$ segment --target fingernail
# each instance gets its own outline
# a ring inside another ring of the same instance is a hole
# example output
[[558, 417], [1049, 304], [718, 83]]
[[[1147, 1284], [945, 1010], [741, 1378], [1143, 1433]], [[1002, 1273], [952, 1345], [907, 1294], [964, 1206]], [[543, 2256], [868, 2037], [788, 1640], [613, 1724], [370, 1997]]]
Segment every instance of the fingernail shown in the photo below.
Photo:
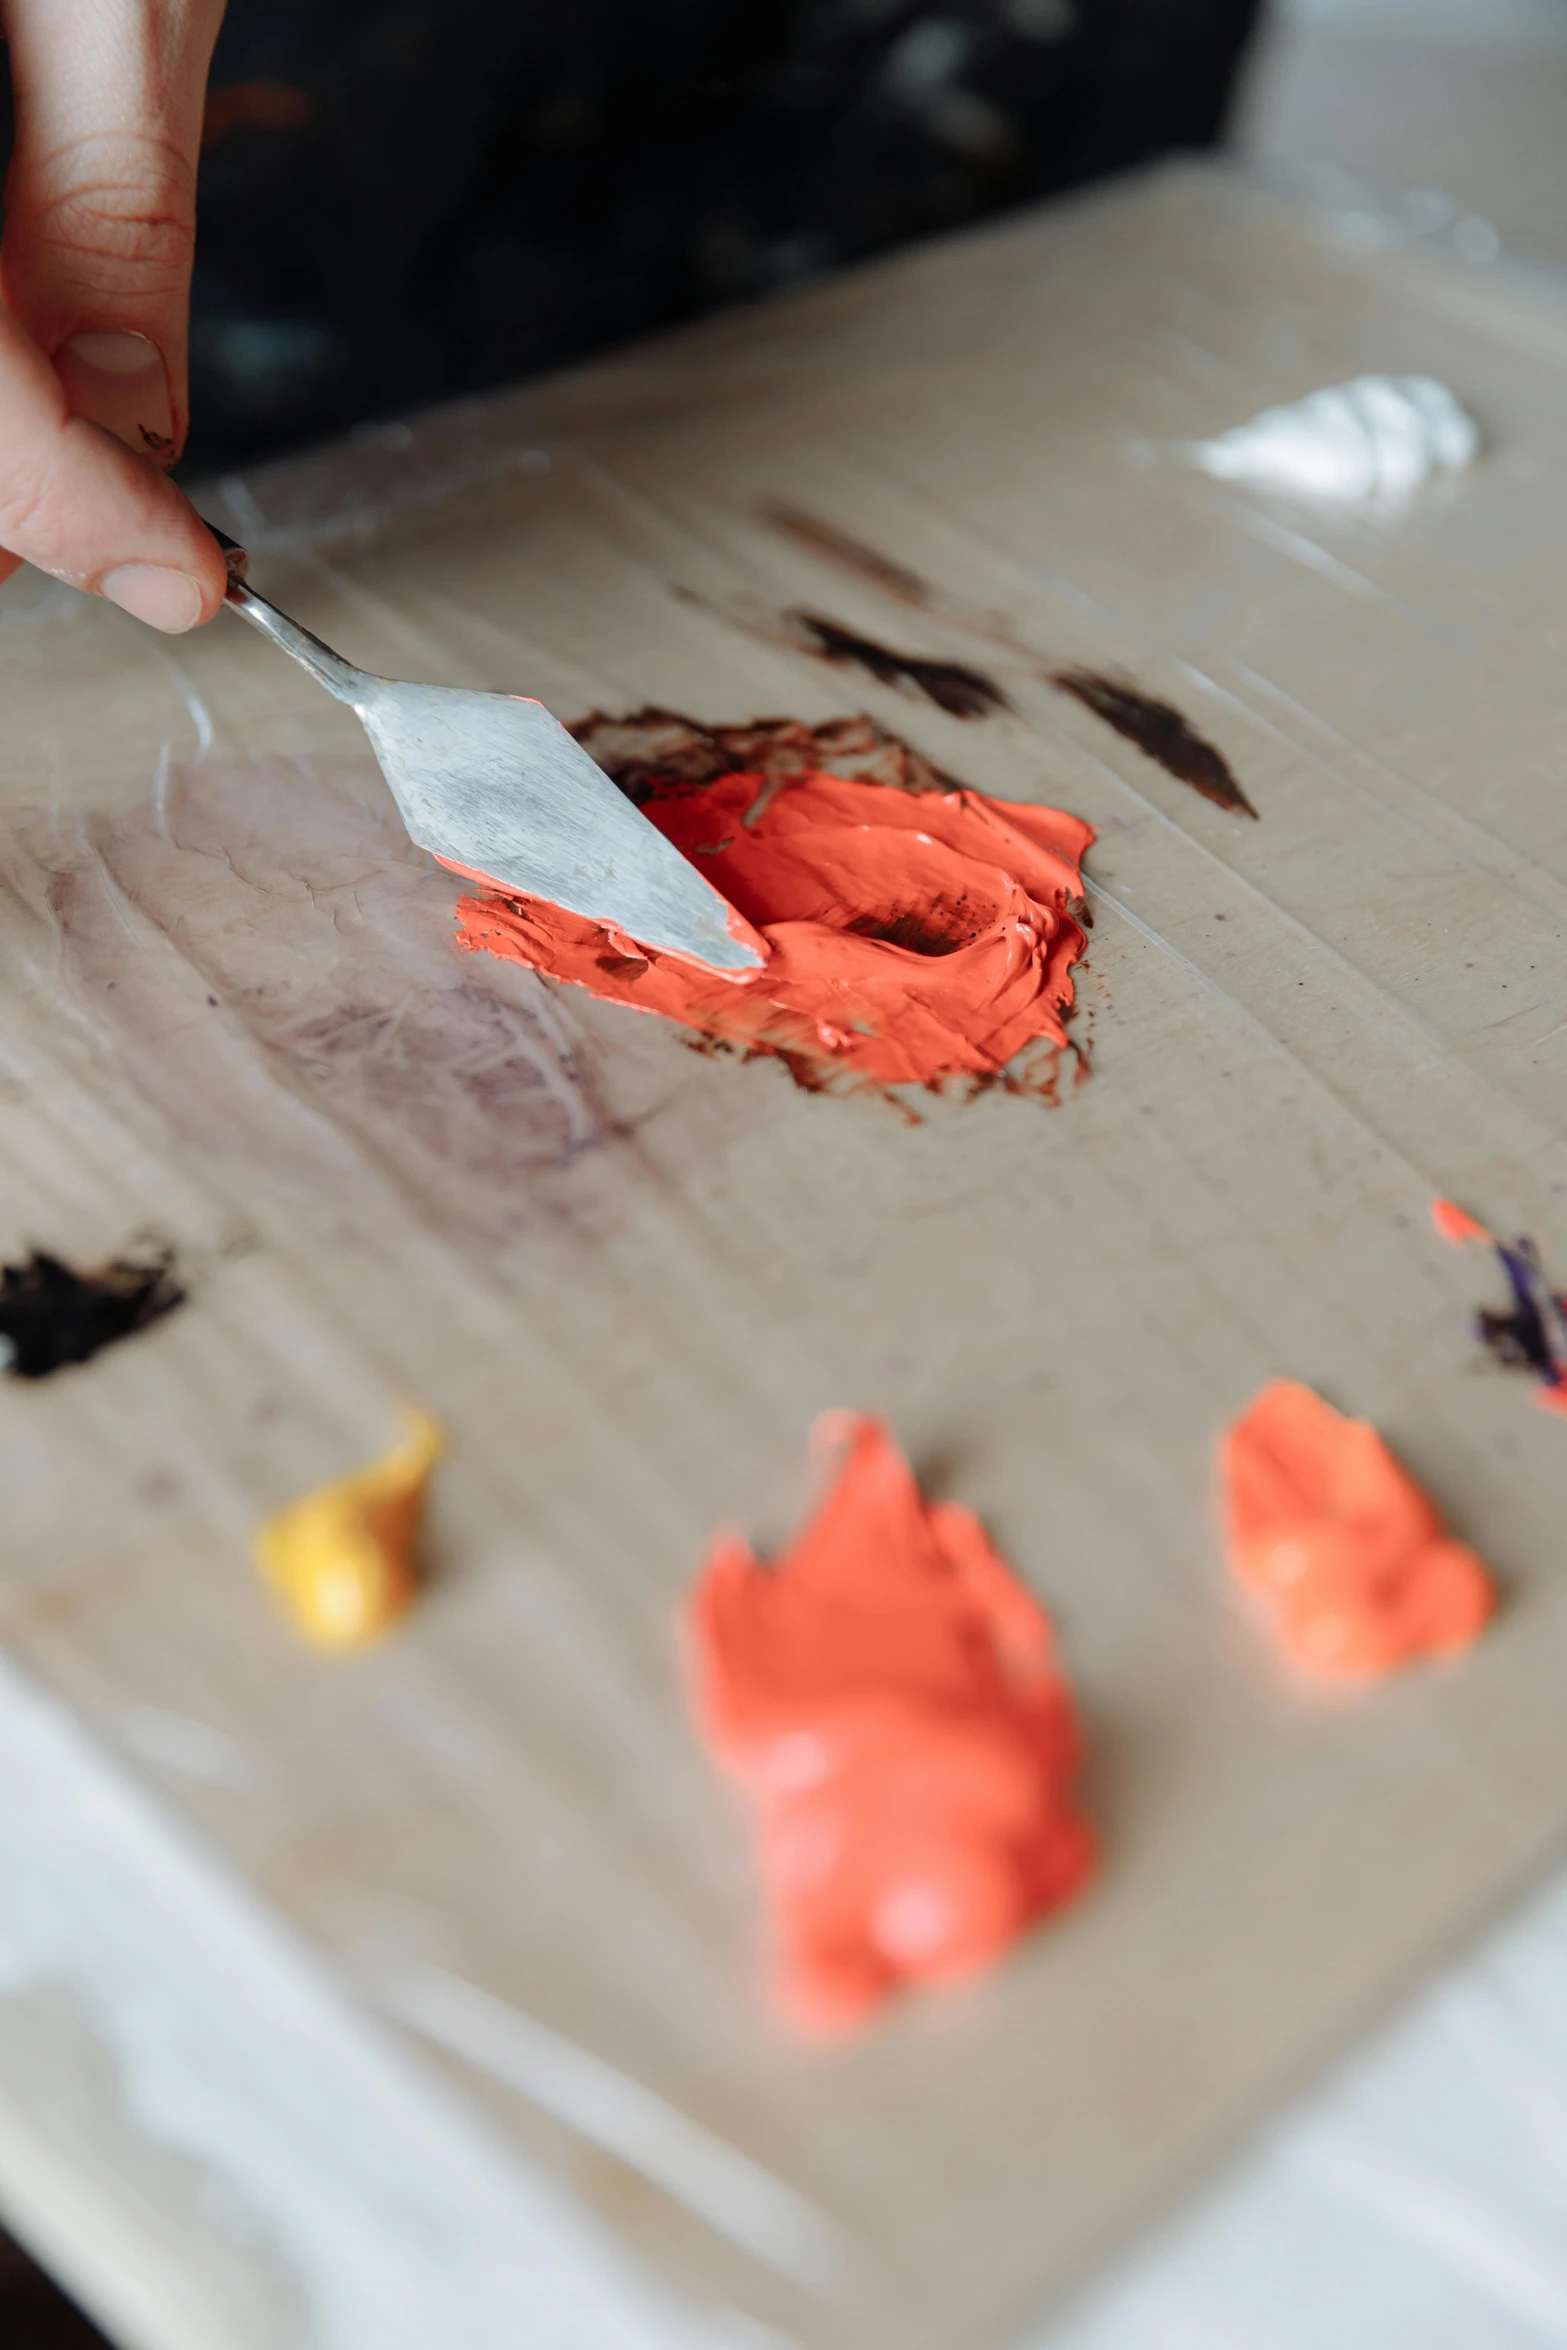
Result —
[[113, 569], [99, 581], [99, 593], [139, 620], [168, 633], [182, 633], [197, 624], [202, 614], [202, 593], [195, 579], [172, 568], [134, 562]]
[[146, 336], [129, 332], [89, 331], [72, 336], [57, 352], [55, 362], [72, 412], [107, 429], [138, 454], [167, 465], [174, 455], [174, 424], [166, 370], [159, 348]]

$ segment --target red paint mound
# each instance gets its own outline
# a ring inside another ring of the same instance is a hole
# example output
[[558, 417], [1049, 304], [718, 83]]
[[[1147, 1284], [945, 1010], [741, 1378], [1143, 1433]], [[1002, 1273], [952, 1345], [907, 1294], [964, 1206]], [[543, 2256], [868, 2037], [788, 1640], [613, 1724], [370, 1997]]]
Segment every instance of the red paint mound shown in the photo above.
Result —
[[1315, 1674], [1346, 1678], [1381, 1676], [1423, 1655], [1457, 1653], [1475, 1640], [1495, 1604], [1487, 1570], [1473, 1551], [1447, 1537], [1434, 1505], [1391, 1455], [1371, 1424], [1344, 1417], [1300, 1383], [1280, 1379], [1266, 1387], [1221, 1439], [1220, 1464], [1230, 1566], [1238, 1581], [1269, 1612], [1276, 1638], [1291, 1661]]
[[1080, 1744], [1070, 1694], [1057, 1668], [1050, 1622], [991, 1547], [975, 1516], [955, 1503], [925, 1504], [903, 1458], [877, 1421], [835, 1412], [818, 1424], [817, 1436], [847, 1448], [836, 1481], [811, 1523], [775, 1568], [764, 1567], [738, 1535], [718, 1537], [690, 1603], [699, 1727], [709, 1748], [757, 1797], [778, 1999], [801, 2028], [822, 2032], [853, 2026], [899, 1984], [955, 1981], [986, 1968], [1035, 1921], [1073, 1896], [1092, 1869], [1093, 1843], [1070, 1794]]
[[729, 772], [702, 786], [653, 790], [643, 812], [768, 941], [768, 966], [739, 982], [639, 946], [539, 899], [465, 897], [459, 908], [459, 945], [515, 958], [610, 1000], [675, 1019], [713, 1039], [781, 1057], [815, 1078], [845, 1077], [880, 1086], [993, 1074], [1037, 1038], [1062, 1047], [1073, 993], [1070, 971], [1085, 941], [1069, 909], [1081, 893], [1080, 861], [1093, 829], [1061, 810], [989, 800], [965, 789], [912, 794], [883, 783], [813, 771], [780, 786], [753, 772]]

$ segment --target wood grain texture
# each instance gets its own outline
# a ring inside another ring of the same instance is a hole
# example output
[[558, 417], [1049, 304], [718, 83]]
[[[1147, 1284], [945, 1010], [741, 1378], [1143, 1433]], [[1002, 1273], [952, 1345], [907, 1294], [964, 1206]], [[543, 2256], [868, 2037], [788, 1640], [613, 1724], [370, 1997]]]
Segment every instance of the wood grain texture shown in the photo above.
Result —
[[[1080, 984], [1095, 1073], [1056, 1109], [998, 1095], [920, 1112], [803, 1096], [779, 1066], [701, 1057], [675, 1032], [450, 948], [455, 883], [408, 848], [350, 717], [226, 622], [171, 648], [50, 588], [0, 598], [0, 1244], [91, 1257], [152, 1226], [182, 1251], [193, 1302], [91, 1367], [0, 1396], [0, 1640], [330, 1963], [371, 1992], [401, 1968], [442, 1967], [601, 2057], [809, 2201], [848, 2248], [831, 2279], [783, 2276], [558, 2119], [451, 2058], [451, 2080], [683, 2294], [749, 2313], [810, 2350], [975, 2350], [1021, 2323], [1214, 2160], [1542, 1865], [1567, 1829], [1563, 1428], [1473, 1361], [1468, 1320], [1485, 1273], [1426, 1229], [1436, 1190], [1567, 1258], [1567, 804], [1560, 781], [1560, 614], [1567, 591], [1567, 320], [1416, 258], [1338, 251], [1320, 226], [1217, 174], [1183, 169], [736, 316], [580, 374], [256, 477], [210, 509], [248, 538], [264, 591], [368, 668], [535, 692], [565, 718], [655, 702], [712, 722], [867, 711], [970, 784], [1088, 816], [1095, 927]], [[1107, 1850], [1100, 1888], [978, 1990], [905, 2008], [850, 2048], [801, 2053], [760, 2012], [745, 1821], [698, 1755], [682, 1706], [674, 1606], [717, 1519], [776, 1540], [799, 1509], [805, 1429], [832, 1403], [887, 1412], [931, 1486], [969, 1502], [1056, 1617], [1093, 1740], [1087, 1795]], [[1278, 1373], [1373, 1418], [1503, 1580], [1503, 1613], [1471, 1664], [1332, 1705], [1287, 1690], [1225, 1595], [1210, 1516], [1210, 1446], [1220, 1422]], [[246, 1562], [257, 1517], [381, 1446], [403, 1393], [446, 1421], [426, 1603], [394, 1642], [347, 1663], [296, 1649]], [[1326, 522], [1187, 472], [1172, 445], [1373, 367], [1438, 375], [1482, 420], [1485, 463], [1396, 523]], [[1178, 709], [1225, 757], [1260, 821], [1209, 805], [1049, 682], [1070, 668], [1120, 676]], [[1009, 707], [977, 723], [819, 661], [755, 623], [796, 608], [995, 679]], [[148, 1759], [149, 1714], [210, 1727], [242, 1761], [235, 1784]], [[853, 535], [889, 566], [882, 587], [768, 519], [780, 499]], [[39, 2060], [0, 2076], [24, 2140]], [[169, 2202], [169, 2257], [198, 2221]]]

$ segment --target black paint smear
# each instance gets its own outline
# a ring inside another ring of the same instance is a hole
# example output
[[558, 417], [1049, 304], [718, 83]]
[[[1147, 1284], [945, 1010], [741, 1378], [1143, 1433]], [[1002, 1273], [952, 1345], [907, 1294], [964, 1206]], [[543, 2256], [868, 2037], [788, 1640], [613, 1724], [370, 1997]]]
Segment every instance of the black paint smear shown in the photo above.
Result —
[[786, 616], [808, 641], [808, 649], [834, 665], [859, 667], [885, 684], [911, 687], [950, 714], [961, 719], [981, 718], [1011, 707], [1002, 691], [982, 673], [963, 665], [895, 651], [823, 617], [804, 611], [795, 611]]
[[185, 1295], [173, 1277], [172, 1259], [166, 1252], [140, 1259], [119, 1259], [93, 1271], [78, 1272], [54, 1256], [34, 1250], [23, 1263], [0, 1268], [0, 1348], [11, 1376], [37, 1380], [67, 1365], [88, 1361], [108, 1345], [138, 1332], [179, 1305]]
[[1175, 707], [1140, 693], [1136, 689], [1088, 671], [1070, 670], [1053, 674], [1051, 683], [1075, 698], [1169, 772], [1221, 808], [1256, 819], [1258, 813], [1246, 797], [1221, 752], [1197, 733]]
[[1495, 1242], [1496, 1255], [1508, 1279], [1513, 1301], [1508, 1309], [1481, 1309], [1477, 1317], [1477, 1334], [1494, 1359], [1504, 1367], [1530, 1370], [1547, 1385], [1558, 1386], [1567, 1380], [1567, 1364], [1561, 1345], [1567, 1337], [1567, 1301], [1551, 1291], [1546, 1281], [1538, 1248], [1531, 1239], [1521, 1238], [1511, 1247]]

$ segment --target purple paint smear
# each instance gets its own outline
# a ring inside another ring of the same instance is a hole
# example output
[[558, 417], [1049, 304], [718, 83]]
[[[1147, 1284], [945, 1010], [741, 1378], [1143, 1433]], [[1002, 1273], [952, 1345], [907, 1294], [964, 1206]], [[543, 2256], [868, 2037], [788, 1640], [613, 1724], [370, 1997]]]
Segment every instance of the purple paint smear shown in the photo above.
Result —
[[1567, 1404], [1567, 1296], [1552, 1291], [1546, 1279], [1538, 1246], [1525, 1236], [1511, 1246], [1493, 1241], [1494, 1250], [1507, 1278], [1513, 1301], [1508, 1309], [1480, 1308], [1476, 1324], [1478, 1336], [1496, 1361], [1507, 1368], [1532, 1370], [1547, 1388], [1560, 1389]]

